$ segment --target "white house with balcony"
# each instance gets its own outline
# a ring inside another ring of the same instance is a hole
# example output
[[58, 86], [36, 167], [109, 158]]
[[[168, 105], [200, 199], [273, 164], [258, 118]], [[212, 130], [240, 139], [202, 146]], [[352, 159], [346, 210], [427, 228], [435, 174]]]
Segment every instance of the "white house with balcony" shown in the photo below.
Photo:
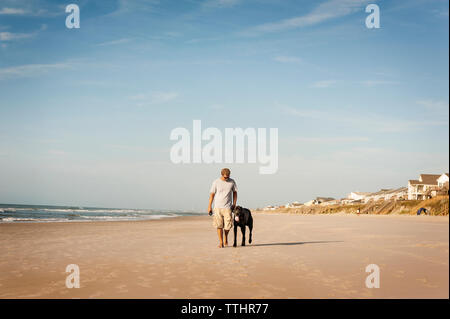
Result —
[[437, 181], [438, 183], [438, 187], [441, 188], [449, 188], [449, 173], [444, 173], [439, 177]]
[[[408, 180], [408, 200], [422, 200], [426, 199], [431, 198], [431, 192], [439, 188], [438, 183], [438, 179], [443, 175], [433, 174], [420, 174], [419, 179], [417, 180]], [[448, 175], [447, 178], [448, 180]]]

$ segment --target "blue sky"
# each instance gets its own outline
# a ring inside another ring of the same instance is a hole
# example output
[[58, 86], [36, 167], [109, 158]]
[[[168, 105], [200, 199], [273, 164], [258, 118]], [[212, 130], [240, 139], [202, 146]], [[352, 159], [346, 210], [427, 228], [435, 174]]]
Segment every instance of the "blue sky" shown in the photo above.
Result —
[[[206, 209], [209, 187], [223, 165], [190, 164], [176, 165], [170, 161], [170, 131], [178, 126], [192, 129], [192, 120], [200, 119], [204, 127], [279, 128], [279, 171], [272, 175], [259, 175], [257, 163], [228, 165], [239, 187], [239, 201], [243, 206], [252, 207], [308, 200], [317, 196], [343, 197], [351, 191], [375, 191], [381, 188], [404, 186], [419, 174], [448, 172], [449, 152], [449, 85], [448, 0], [375, 1], [349, 0], [301, 1], [276, 0], [83, 1], [0, 1], [0, 203], [15, 203], [175, 209]], [[66, 29], [65, 5], [78, 3], [81, 13], [81, 29]], [[370, 3], [378, 3], [381, 13], [381, 29], [367, 29], [365, 6]]]

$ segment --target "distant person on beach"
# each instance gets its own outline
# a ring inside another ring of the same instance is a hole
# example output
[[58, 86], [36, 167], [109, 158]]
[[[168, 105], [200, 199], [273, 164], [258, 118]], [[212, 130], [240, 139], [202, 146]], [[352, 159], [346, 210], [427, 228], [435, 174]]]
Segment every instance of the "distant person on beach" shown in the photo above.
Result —
[[221, 170], [221, 177], [213, 181], [210, 191], [209, 203], [208, 208], [209, 215], [212, 215], [212, 205], [214, 200], [214, 207], [213, 226], [217, 229], [220, 245], [217, 247], [222, 248], [228, 245], [228, 234], [233, 225], [232, 216], [232, 212], [236, 206], [237, 198], [237, 187], [235, 181], [230, 178], [230, 171], [227, 167]]

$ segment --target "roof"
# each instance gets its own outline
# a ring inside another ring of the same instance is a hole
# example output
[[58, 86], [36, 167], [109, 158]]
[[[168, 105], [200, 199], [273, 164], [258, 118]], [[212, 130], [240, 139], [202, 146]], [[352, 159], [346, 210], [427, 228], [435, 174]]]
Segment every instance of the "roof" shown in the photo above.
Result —
[[330, 197], [316, 197], [317, 202], [318, 201], [322, 200], [323, 201], [328, 201], [335, 200], [334, 198]]
[[421, 184], [422, 183], [418, 180], [409, 180], [409, 184], [413, 185], [417, 184]]
[[420, 182], [421, 180], [422, 184], [433, 185], [437, 185], [437, 179], [442, 175], [434, 174], [420, 174]]
[[[399, 193], [407, 191], [407, 188], [405, 187], [399, 187], [401, 188], [393, 189], [381, 189], [380, 191], [372, 193], [369, 196], [383, 195]], [[414, 180], [409, 181], [411, 182], [415, 182]], [[421, 183], [419, 181], [415, 181], [417, 182]]]
[[395, 189], [391, 189], [384, 191], [384, 193], [389, 194], [401, 192], [403, 192], [407, 191], [407, 187], [402, 187]]
[[388, 191], [390, 191], [390, 188], [389, 190], [383, 189], [381, 190], [376, 192], [370, 193], [369, 197], [370, 196], [384, 194]]

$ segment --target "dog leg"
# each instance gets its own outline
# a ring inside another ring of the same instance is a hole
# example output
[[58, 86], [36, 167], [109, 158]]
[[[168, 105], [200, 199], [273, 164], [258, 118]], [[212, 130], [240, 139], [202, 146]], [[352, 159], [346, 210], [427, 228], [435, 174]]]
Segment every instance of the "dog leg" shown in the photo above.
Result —
[[249, 232], [250, 230], [249, 237], [249, 244], [253, 243], [252, 242], [252, 236], [253, 222], [250, 222], [249, 225]]
[[234, 227], [234, 240], [233, 247], [236, 247], [237, 245], [236, 240], [237, 242], [237, 226], [235, 222]]
[[240, 246], [245, 246], [245, 237], [246, 227], [245, 224], [242, 228], [241, 226], [242, 236], [242, 245]]

